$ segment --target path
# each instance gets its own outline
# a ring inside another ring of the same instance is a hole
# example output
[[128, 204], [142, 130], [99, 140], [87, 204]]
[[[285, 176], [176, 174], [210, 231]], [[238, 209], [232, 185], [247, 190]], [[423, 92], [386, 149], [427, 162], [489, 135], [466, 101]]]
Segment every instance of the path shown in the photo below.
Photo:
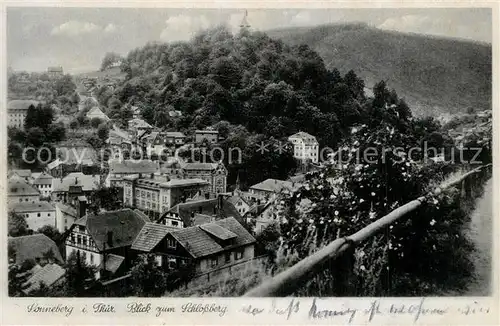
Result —
[[475, 269], [474, 275], [468, 290], [462, 295], [471, 296], [486, 296], [490, 294], [490, 286], [491, 280], [493, 239], [492, 235], [493, 223], [493, 178], [485, 183], [483, 196], [478, 199], [475, 210], [471, 216], [471, 221], [469, 227], [469, 235], [475, 246], [475, 251], [472, 255], [472, 259]]

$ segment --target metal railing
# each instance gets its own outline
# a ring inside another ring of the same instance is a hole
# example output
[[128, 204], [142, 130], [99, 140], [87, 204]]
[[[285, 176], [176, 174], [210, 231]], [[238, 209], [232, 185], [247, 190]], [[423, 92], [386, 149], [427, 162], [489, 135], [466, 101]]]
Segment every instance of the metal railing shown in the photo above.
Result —
[[[352, 235], [334, 240], [326, 246], [313, 254], [305, 258], [286, 270], [276, 275], [271, 279], [261, 284], [244, 294], [244, 296], [255, 297], [282, 296], [291, 294], [295, 289], [296, 285], [301, 283], [312, 270], [326, 262], [337, 257], [350, 248], [374, 235], [405, 215], [421, 206], [425, 202], [426, 196], [422, 196], [412, 201], [411, 201], [365, 227]], [[431, 194], [436, 195], [444, 191], [460, 184], [467, 178], [483, 170], [492, 166], [492, 164], [488, 164], [469, 171], [457, 179], [437, 188]]]

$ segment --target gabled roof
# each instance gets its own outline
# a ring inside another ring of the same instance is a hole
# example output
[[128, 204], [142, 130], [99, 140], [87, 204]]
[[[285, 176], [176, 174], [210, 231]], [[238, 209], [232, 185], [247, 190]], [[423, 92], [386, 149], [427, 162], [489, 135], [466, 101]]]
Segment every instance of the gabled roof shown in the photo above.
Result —
[[266, 180], [261, 182], [250, 187], [250, 189], [265, 191], [277, 193], [283, 191], [281, 190], [286, 190], [293, 191], [298, 189], [301, 185], [298, 183], [293, 183], [293, 182], [274, 179], [268, 179]]
[[221, 240], [226, 240], [236, 238], [237, 236], [236, 234], [214, 223], [210, 223], [206, 224], [200, 225], [200, 228], [204, 231], [217, 238]]
[[167, 137], [181, 138], [185, 138], [186, 136], [181, 132], [166, 132], [163, 134]]
[[44, 172], [38, 176], [33, 183], [33, 184], [40, 185], [51, 185], [52, 183], [53, 177], [47, 173], [45, 172]]
[[76, 208], [73, 207], [60, 202], [56, 202], [55, 204], [56, 208], [59, 208], [63, 213], [73, 217], [78, 217], [78, 214]]
[[242, 197], [237, 195], [235, 195], [227, 198], [228, 201], [235, 206], [240, 200], [244, 202], [245, 204], [250, 205], [245, 198]]
[[[200, 226], [195, 226], [177, 230], [170, 233], [189, 253], [193, 258], [199, 258], [222, 252], [230, 248], [235, 248], [254, 243], [256, 240], [235, 218], [227, 218]], [[222, 245], [214, 239], [215, 238], [203, 229], [214, 228], [208, 225], [214, 225], [219, 228], [220, 232], [226, 234], [235, 235], [237, 236], [232, 238], [232, 242], [226, 246]]]
[[132, 245], [131, 249], [145, 252], [149, 252], [157, 246], [159, 242], [163, 239], [168, 232], [176, 230], [178, 228], [168, 226], [161, 224], [148, 222], [144, 224], [144, 225], [134, 241]]
[[17, 213], [39, 212], [48, 212], [55, 211], [55, 207], [51, 204], [45, 201], [42, 201], [33, 203], [27, 202], [11, 203], [8, 208]]
[[[107, 250], [131, 245], [139, 233], [146, 222], [144, 220], [138, 213], [130, 209], [123, 209], [121, 210], [105, 212], [97, 215], [87, 215], [86, 220], [86, 227], [93, 239], [98, 249], [101, 250], [105, 249]], [[112, 243], [108, 243], [108, 232], [112, 232]]]
[[300, 132], [297, 133], [290, 136], [289, 135], [289, 139], [294, 138], [298, 138], [302, 140], [304, 142], [308, 144], [318, 143], [316, 137], [305, 132], [300, 131]]
[[195, 133], [206, 134], [217, 134], [219, 133], [218, 130], [196, 130]]
[[34, 105], [35, 107], [40, 103], [39, 101], [29, 100], [11, 100], [13, 101], [9, 101], [7, 105], [8, 110], [28, 110], [29, 106]]
[[82, 188], [83, 191], [90, 191], [95, 190], [99, 187], [100, 181], [100, 175], [86, 175], [80, 172], [77, 172], [69, 174], [61, 180], [60, 178], [53, 178], [53, 192], [65, 192], [69, 191], [70, 187], [74, 187], [78, 186]]
[[24, 178], [28, 178], [32, 176], [32, 174], [31, 170], [27, 169], [14, 169], [16, 170], [11, 170], [10, 174], [16, 174], [21, 177]]
[[159, 168], [159, 163], [148, 160], [142, 160], [138, 161], [132, 160], [125, 160], [121, 161], [113, 161], [109, 163], [109, 173], [130, 174], [145, 173], [145, 174], [158, 172]]
[[141, 119], [139, 119], [135, 118], [137, 119], [132, 119], [128, 121], [128, 124], [129, 128], [152, 128], [152, 126], [148, 123], [145, 121]]
[[124, 257], [119, 255], [113, 254], [106, 254], [105, 256], [105, 260], [103, 260], [100, 267], [112, 273], [115, 273], [124, 261]]
[[54, 253], [54, 257], [56, 261], [62, 264], [64, 262], [57, 246], [54, 241], [49, 238], [43, 234], [35, 234], [31, 235], [18, 237], [9, 237], [8, 242], [9, 246], [12, 246], [15, 251], [16, 255], [16, 264], [22, 264], [24, 261], [29, 259], [36, 260], [36, 258], [43, 258], [44, 253], [51, 251]]
[[65, 269], [60, 266], [56, 264], [47, 264], [36, 272], [23, 284], [24, 286], [29, 285], [28, 287], [22, 290], [26, 294], [39, 289], [42, 283], [49, 287], [62, 278], [65, 274]]
[[88, 117], [93, 115], [103, 119], [105, 120], [109, 120], [109, 118], [99, 107], [95, 106], [88, 111], [86, 115]]
[[217, 163], [185, 163], [181, 165], [184, 170], [213, 170], [217, 169], [218, 165]]
[[211, 216], [215, 215], [217, 219], [232, 217], [236, 218], [238, 220], [242, 221], [242, 217], [232, 203], [231, 203], [225, 199], [221, 199], [222, 207], [218, 207], [219, 205], [219, 199], [215, 198], [216, 199], [208, 199], [196, 201], [192, 201], [184, 203], [180, 203], [171, 208], [167, 213], [175, 213], [179, 215], [183, 222], [185, 227], [192, 226], [191, 215], [192, 213], [197, 214], [201, 214]]
[[33, 196], [40, 195], [40, 192], [34, 187], [29, 184], [22, 178], [16, 174], [11, 177], [8, 181], [8, 195], [11, 196]]

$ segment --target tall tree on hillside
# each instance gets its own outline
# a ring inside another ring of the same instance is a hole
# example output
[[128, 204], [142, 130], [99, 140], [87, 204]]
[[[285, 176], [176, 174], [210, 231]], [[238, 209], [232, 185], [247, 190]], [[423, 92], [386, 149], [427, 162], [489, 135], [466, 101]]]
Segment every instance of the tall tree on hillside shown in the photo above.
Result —
[[114, 52], [110, 52], [106, 53], [101, 63], [101, 67], [100, 70], [103, 71], [109, 68], [114, 64], [122, 61], [124, 59], [120, 55]]
[[167, 288], [167, 275], [157, 264], [154, 254], [148, 254], [146, 255], [139, 255], [135, 265], [131, 271], [131, 275], [135, 295], [145, 297], [158, 297], [163, 295]]

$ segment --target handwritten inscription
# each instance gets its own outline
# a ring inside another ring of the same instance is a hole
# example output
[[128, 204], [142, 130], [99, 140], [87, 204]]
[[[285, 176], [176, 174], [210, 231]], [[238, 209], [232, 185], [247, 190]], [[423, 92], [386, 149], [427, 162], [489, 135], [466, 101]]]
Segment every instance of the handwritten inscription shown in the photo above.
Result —
[[245, 305], [241, 310], [241, 311], [254, 316], [262, 313], [266, 309], [262, 308], [258, 308], [254, 307], [251, 305]]
[[184, 312], [191, 313], [198, 313], [202, 314], [209, 313], [218, 313], [220, 317], [222, 317], [226, 314], [227, 306], [223, 305], [211, 304], [200, 304], [188, 303], [181, 306], [181, 310], [184, 314]]
[[58, 314], [62, 314], [67, 317], [71, 315], [73, 311], [74, 307], [72, 306], [59, 304], [55, 305], [39, 305], [38, 303], [34, 303], [32, 304], [27, 306], [27, 309], [26, 309], [28, 313], [45, 313]]
[[163, 313], [174, 313], [175, 311], [175, 307], [165, 306], [156, 306], [155, 311], [156, 309], [156, 317], [158, 317]]
[[93, 306], [94, 313], [114, 313], [116, 312], [114, 306], [110, 304], [100, 303], [95, 303]]
[[310, 308], [308, 316], [311, 319], [321, 319], [338, 317], [342, 317], [346, 316], [348, 319], [348, 323], [351, 323], [356, 315], [358, 309], [348, 308], [337, 308], [339, 309], [332, 308], [328, 308], [324, 309], [317, 306], [317, 301], [315, 297]]
[[389, 309], [389, 313], [398, 315], [405, 314], [409, 314], [414, 316], [415, 323], [423, 315], [442, 315], [447, 314], [448, 308], [430, 308], [424, 307], [425, 298], [422, 298], [419, 304], [414, 305], [396, 304], [391, 304]]
[[278, 307], [276, 302], [274, 299], [272, 302], [272, 306], [270, 310], [269, 311], [270, 313], [274, 313], [278, 315], [284, 315], [288, 321], [293, 313], [298, 313], [300, 308], [300, 302], [294, 299], [292, 299], [289, 303]]
[[150, 303], [146, 304], [139, 302], [135, 302], [127, 305], [127, 311], [130, 313], [138, 314], [143, 313], [149, 313], [151, 309], [151, 305]]

